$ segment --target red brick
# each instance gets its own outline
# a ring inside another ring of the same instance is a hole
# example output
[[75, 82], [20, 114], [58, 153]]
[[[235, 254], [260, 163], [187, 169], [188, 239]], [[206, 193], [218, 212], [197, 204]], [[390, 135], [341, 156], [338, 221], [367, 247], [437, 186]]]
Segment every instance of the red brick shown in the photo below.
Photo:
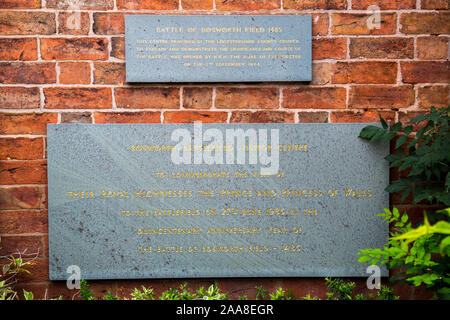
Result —
[[102, 35], [110, 35], [125, 34], [125, 25], [124, 14], [120, 13], [94, 13], [93, 17], [94, 19], [93, 29], [94, 33]]
[[46, 127], [47, 123], [57, 123], [58, 117], [57, 113], [20, 113], [16, 114], [12, 113], [0, 113], [0, 134], [5, 135], [23, 134], [40, 135], [46, 135]]
[[112, 96], [110, 88], [60, 88], [57, 87], [53, 88], [44, 88], [45, 102], [45, 108], [52, 109], [105, 109], [112, 108]]
[[448, 37], [436, 37], [433, 36], [429, 37], [417, 37], [417, 46], [418, 58], [421, 59], [428, 60], [447, 59], [448, 55], [448, 44], [449, 40]]
[[[44, 196], [43, 188], [39, 187], [26, 187], [22, 186], [20, 187], [16, 187], [0, 188], [0, 210], [10, 210], [33, 209], [38, 209], [42, 207]], [[4, 246], [3, 240], [1, 245]]]
[[115, 89], [115, 93], [116, 103], [118, 108], [134, 108], [138, 109], [151, 108], [167, 108], [172, 109], [180, 107], [180, 92], [179, 88], [167, 87], [123, 87]]
[[2, 236], [2, 240], [0, 250], [0, 256], [4, 256], [15, 255], [16, 257], [20, 254], [22, 254], [42, 256], [43, 251], [42, 240], [42, 236]]
[[391, 34], [396, 34], [396, 17], [397, 17], [395, 13], [381, 13], [381, 21], [380, 29], [375, 28], [371, 29], [367, 26], [367, 22], [371, 15], [372, 14], [358, 13], [331, 13], [332, 21], [332, 26], [331, 30], [332, 34], [343, 35], [368, 35]]
[[327, 35], [328, 33], [329, 23], [329, 19], [328, 14], [324, 13], [320, 13], [318, 14], [314, 13], [313, 15], [312, 13], [312, 34], [313, 36], [320, 35]]
[[437, 108], [441, 108], [450, 106], [450, 86], [425, 86], [423, 87], [419, 87], [418, 91], [419, 107], [422, 108], [429, 108], [433, 106]]
[[64, 84], [90, 84], [91, 80], [91, 70], [89, 62], [59, 62], [58, 64], [60, 72], [59, 73], [59, 83]]
[[56, 83], [56, 71], [54, 63], [46, 62], [29, 62], [25, 63], [19, 62], [12, 62], [6, 63], [0, 63], [0, 83], [7, 84], [37, 84]]
[[384, 119], [389, 121], [393, 121], [395, 116], [395, 112], [391, 111], [382, 111], [370, 110], [362, 112], [344, 111], [333, 111], [330, 115], [332, 123], [379, 123], [380, 121], [379, 116], [381, 115]]
[[402, 14], [400, 18], [401, 32], [407, 34], [450, 34], [450, 12], [412, 12]]
[[113, 9], [114, 5], [113, 0], [82, 0], [72, 1], [50, 0], [46, 0], [46, 8], [60, 9], [64, 9], [95, 10], [106, 10]]
[[90, 20], [88, 12], [60, 12], [58, 18], [58, 33], [62, 34], [75, 35], [85, 35], [89, 34], [90, 24]]
[[279, 89], [275, 88], [246, 88], [224, 87], [216, 88], [216, 95], [215, 104], [216, 108], [231, 108], [235, 109], [242, 108], [253, 108], [257, 109], [276, 108], [279, 106]]
[[3, 9], [36, 9], [41, 8], [41, 0], [2, 0], [0, 3], [0, 8]]
[[269, 10], [278, 9], [282, 6], [280, 0], [249, 0], [245, 1], [235, 0], [215, 0], [217, 10], [232, 11], [244, 11], [265, 10]]
[[416, 0], [358, 0], [352, 2], [352, 9], [359, 10], [366, 10], [369, 6], [374, 5], [378, 6], [382, 10], [388, 10], [411, 9], [416, 9]]
[[298, 112], [298, 117], [299, 123], [327, 123], [328, 121], [328, 112]]
[[350, 95], [349, 108], [360, 108], [364, 109], [371, 108], [382, 108], [386, 109], [397, 108], [406, 108], [414, 104], [415, 99], [415, 95], [413, 87], [408, 85], [400, 86], [380, 86], [352, 86], [350, 90]]
[[396, 83], [397, 75], [397, 62], [388, 62], [368, 61], [366, 62], [337, 62], [333, 67], [332, 83], [339, 83], [343, 84], [348, 83], [364, 83], [383, 84]]
[[61, 113], [61, 123], [92, 123], [92, 114], [89, 112], [69, 112], [65, 113]]
[[228, 114], [226, 112], [204, 111], [168, 111], [164, 113], [164, 123], [192, 123], [195, 121], [200, 121], [204, 123], [227, 123]]
[[397, 59], [414, 58], [414, 38], [390, 38], [352, 38], [350, 44], [350, 58], [363, 58], [386, 59]]
[[283, 111], [269, 111], [265, 110], [263, 111], [240, 111], [232, 112], [230, 122], [233, 123], [295, 123], [295, 114]]
[[318, 39], [313, 39], [312, 44], [312, 60], [331, 59], [345, 59], [347, 54], [347, 38], [320, 38]]
[[47, 35], [54, 34], [56, 31], [55, 13], [41, 12], [5, 11], [0, 13], [0, 34], [7, 35]]
[[113, 62], [95, 62], [94, 65], [94, 84], [122, 84], [126, 82], [126, 78], [125, 63]]
[[125, 60], [125, 39], [122, 37], [114, 37], [112, 38], [111, 39], [111, 56], [115, 58]]
[[46, 210], [38, 210], [36, 211], [20, 211], [2, 212], [0, 215], [0, 234], [9, 234], [32, 233], [48, 233], [48, 216]]
[[31, 109], [40, 107], [40, 95], [39, 88], [21, 87], [0, 87], [0, 108], [5, 109]]
[[117, 8], [120, 10], [178, 10], [179, 1], [177, 0], [117, 0]]
[[[57, 298], [61, 295], [63, 300], [82, 300], [79, 296], [79, 290], [75, 289], [68, 289], [65, 281], [53, 281], [48, 284], [48, 296], [53, 298]], [[103, 296], [110, 292], [114, 295], [116, 294], [116, 281], [100, 280], [89, 280], [88, 282], [89, 288], [93, 293], [95, 300], [101, 300]], [[140, 284], [134, 287], [140, 289], [141, 289]], [[126, 280], [127, 284], [132, 280]], [[80, 272], [83, 273], [83, 271]]]
[[161, 112], [142, 111], [140, 112], [95, 112], [94, 115], [95, 123], [161, 123]]
[[412, 224], [413, 227], [418, 227], [419, 223], [423, 223], [424, 219], [424, 212], [427, 211], [434, 211], [439, 209], [440, 208], [434, 205], [430, 206], [431, 205], [412, 205], [414, 206], [408, 205], [400, 205], [396, 207], [400, 212], [401, 213], [407, 213], [410, 219], [409, 220]]
[[46, 161], [14, 161], [12, 162], [0, 162], [0, 185], [28, 184], [47, 184], [47, 168]]
[[328, 109], [345, 108], [346, 104], [346, 89], [341, 87], [308, 87], [291, 88], [287, 88], [283, 90], [283, 108], [319, 109], [323, 108]]
[[321, 62], [319, 63], [313, 63], [312, 66], [312, 79], [311, 84], [316, 85], [323, 85], [331, 82], [331, 64], [327, 62]]
[[283, 0], [283, 8], [286, 9], [302, 10], [311, 9], [317, 10], [318, 9], [327, 9], [325, 10], [334, 9], [347, 9], [347, 0]]
[[211, 108], [212, 104], [212, 95], [213, 89], [206, 87], [184, 87], [183, 90], [183, 107], [193, 109], [207, 109]]
[[13, 159], [22, 160], [26, 160], [43, 159], [43, 139], [41, 138], [0, 138], [0, 160], [9, 160]]
[[43, 38], [41, 41], [41, 55], [43, 59], [48, 60], [104, 60], [108, 59], [108, 40], [103, 38]]
[[213, 4], [214, 0], [182, 0], [181, 3], [183, 9], [186, 10], [212, 10], [213, 8]]
[[[44, 249], [43, 256], [45, 257], [49, 257], [49, 243], [48, 234], [44, 234], [43, 237]], [[45, 204], [45, 207], [48, 211], [47, 201], [43, 204]], [[48, 192], [46, 189], [46, 193], [48, 196]]]
[[[141, 286], [145, 286], [147, 288], [152, 288], [155, 294], [155, 295], [159, 296], [164, 291], [170, 288], [179, 288], [184, 280], [180, 279], [143, 279], [138, 280], [121, 280], [117, 282], [117, 294], [122, 297], [128, 298], [132, 297], [130, 295], [134, 290], [136, 288], [141, 288]], [[200, 282], [206, 283], [206, 280], [193, 279], [188, 280], [188, 287], [189, 291], [195, 290], [196, 285]]]
[[429, 61], [416, 61], [412, 62], [401, 62], [401, 70], [402, 74], [403, 82], [408, 83], [450, 83], [450, 63], [447, 61], [438, 62], [434, 61], [427, 62]]
[[445, 10], [450, 8], [450, 2], [447, 0], [421, 0], [421, 9], [441, 10]]
[[19, 60], [24, 61], [33, 60], [37, 60], [38, 55], [37, 48], [37, 39], [33, 38], [4, 38], [0, 40], [0, 60]]

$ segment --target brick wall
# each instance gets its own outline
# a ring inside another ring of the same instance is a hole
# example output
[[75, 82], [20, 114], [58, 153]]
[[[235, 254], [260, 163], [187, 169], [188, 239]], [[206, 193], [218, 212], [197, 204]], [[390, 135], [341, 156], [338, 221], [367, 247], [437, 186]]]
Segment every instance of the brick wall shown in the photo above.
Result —
[[[47, 289], [49, 296], [63, 294], [68, 298], [75, 294], [66, 289], [64, 282], [49, 282], [48, 277], [46, 147], [46, 123], [161, 123], [202, 121], [207, 122], [377, 122], [379, 113], [389, 119], [405, 121], [432, 106], [440, 107], [449, 105], [449, 51], [450, 17], [449, 0], [131, 0], [80, 0], [80, 25], [70, 29], [71, 9], [65, 4], [72, 1], [42, 0], [0, 0], [0, 215], [1, 255], [27, 249], [27, 253], [40, 252], [30, 275], [21, 278], [21, 286], [32, 290], [41, 298]], [[162, 84], [132, 85], [125, 83], [124, 38], [124, 13], [169, 14], [313, 14], [313, 80], [309, 83], [274, 83]], [[235, 296], [247, 294], [250, 298], [255, 296], [254, 286], [261, 284], [270, 289], [280, 286], [291, 288], [297, 297], [309, 293], [323, 297], [325, 288], [323, 279], [305, 278], [277, 278], [273, 279], [206, 279], [188, 280], [193, 288], [216, 282]], [[132, 287], [143, 285], [155, 287], [157, 293], [170, 286], [176, 286], [184, 280], [148, 280], [144, 281], [92, 281], [93, 290], [102, 294], [106, 289], [126, 295]], [[365, 10], [370, 4], [381, 7], [381, 28], [369, 30], [366, 23], [369, 15]], [[405, 287], [396, 287], [403, 298], [424, 297], [421, 293]], [[392, 196], [391, 204], [420, 214], [420, 208], [411, 209], [407, 201], [401, 203], [398, 197]], [[357, 285], [364, 287], [364, 278]]]

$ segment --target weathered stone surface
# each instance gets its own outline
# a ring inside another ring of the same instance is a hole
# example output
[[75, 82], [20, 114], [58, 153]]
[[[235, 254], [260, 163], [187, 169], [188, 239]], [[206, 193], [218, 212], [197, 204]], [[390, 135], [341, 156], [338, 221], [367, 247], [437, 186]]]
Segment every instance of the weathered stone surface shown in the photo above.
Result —
[[[50, 125], [48, 134], [49, 218], [49, 276], [51, 280], [63, 280], [68, 277], [66, 270], [68, 265], [80, 265], [85, 279], [150, 278], [171, 278], [309, 276], [365, 276], [367, 266], [358, 262], [354, 253], [362, 247], [378, 248], [384, 245], [388, 235], [388, 226], [376, 216], [364, 212], [376, 212], [388, 206], [388, 194], [383, 190], [388, 181], [388, 163], [382, 160], [389, 150], [386, 144], [371, 145], [357, 137], [364, 124], [278, 124], [273, 123], [205, 124], [202, 130], [212, 129], [224, 135], [233, 127], [247, 133], [256, 130], [258, 147], [268, 142], [279, 151], [279, 175], [260, 176], [260, 169], [267, 166], [258, 162], [226, 164], [216, 163], [174, 164], [171, 149], [160, 149], [156, 146], [170, 146], [179, 142], [173, 135], [176, 129], [193, 130], [195, 125], [166, 124]], [[177, 178], [177, 172], [221, 172], [227, 177], [193, 178]], [[294, 113], [283, 111], [266, 110], [254, 112], [270, 121]], [[253, 120], [247, 111], [234, 111], [240, 121]], [[183, 111], [166, 111], [165, 113], [207, 115], [206, 111]], [[267, 130], [270, 141], [261, 140], [263, 130]], [[240, 147], [229, 141], [224, 141], [218, 145]], [[280, 148], [276, 148], [274, 132], [278, 132]], [[206, 146], [207, 142], [201, 143], [196, 132], [195, 144]], [[241, 196], [230, 194], [231, 190], [240, 192]], [[198, 190], [208, 190], [208, 196]], [[221, 208], [237, 208], [229, 211]], [[347, 152], [332, 152], [337, 149]]]

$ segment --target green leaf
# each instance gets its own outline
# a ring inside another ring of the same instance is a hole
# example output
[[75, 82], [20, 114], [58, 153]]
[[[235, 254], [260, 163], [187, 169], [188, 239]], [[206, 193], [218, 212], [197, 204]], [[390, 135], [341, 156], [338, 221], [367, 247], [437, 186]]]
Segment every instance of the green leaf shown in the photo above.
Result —
[[374, 134], [370, 140], [370, 142], [375, 142], [384, 136], [386, 132], [385, 130], [379, 130], [375, 135]]
[[427, 114], [422, 114], [420, 115], [419, 115], [415, 117], [408, 122], [412, 123], [415, 123], [420, 122], [427, 119]]
[[412, 132], [413, 128], [413, 127], [412, 125], [408, 125], [408, 126], [403, 129], [405, 130], [403, 130], [406, 135], [408, 135]]
[[386, 134], [382, 137], [382, 140], [381, 138], [382, 143], [386, 143], [393, 139], [396, 135], [396, 133], [394, 132], [390, 132]]
[[397, 150], [400, 147], [407, 141], [408, 137], [409, 136], [401, 136], [397, 141], [395, 147]]

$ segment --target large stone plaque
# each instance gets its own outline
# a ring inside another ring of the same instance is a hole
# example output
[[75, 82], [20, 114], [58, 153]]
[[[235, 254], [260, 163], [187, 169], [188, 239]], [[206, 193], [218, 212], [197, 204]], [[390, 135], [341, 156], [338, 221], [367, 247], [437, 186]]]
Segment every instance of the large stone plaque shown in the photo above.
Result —
[[366, 276], [366, 265], [356, 262], [359, 249], [383, 247], [388, 237], [388, 226], [375, 215], [388, 206], [388, 194], [383, 190], [388, 183], [388, 163], [382, 158], [388, 154], [388, 146], [369, 143], [357, 137], [364, 124], [94, 124], [49, 124], [47, 128], [50, 280], [68, 279], [67, 267], [74, 265], [80, 267], [83, 279], [225, 277]]
[[311, 29], [312, 21], [310, 15], [232, 15], [228, 16], [206, 15], [184, 16], [156, 15], [125, 15], [126, 62], [126, 82], [244, 82], [267, 81], [311, 81]]

